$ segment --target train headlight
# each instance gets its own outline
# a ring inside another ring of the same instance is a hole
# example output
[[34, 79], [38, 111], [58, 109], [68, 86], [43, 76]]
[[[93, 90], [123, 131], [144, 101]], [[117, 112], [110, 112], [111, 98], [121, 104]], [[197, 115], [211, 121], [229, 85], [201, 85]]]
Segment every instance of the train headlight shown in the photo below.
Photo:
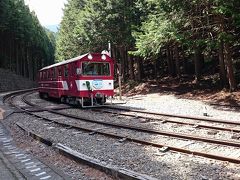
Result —
[[101, 57], [102, 60], [106, 60], [106, 55], [104, 53]]
[[89, 60], [92, 60], [93, 58], [91, 54], [89, 54], [88, 57]]

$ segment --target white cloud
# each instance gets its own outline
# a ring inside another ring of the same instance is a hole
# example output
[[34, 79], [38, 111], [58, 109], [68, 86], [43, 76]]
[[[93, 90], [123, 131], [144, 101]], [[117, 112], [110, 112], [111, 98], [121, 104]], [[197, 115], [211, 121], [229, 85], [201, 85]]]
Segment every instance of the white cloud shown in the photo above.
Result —
[[43, 26], [59, 24], [61, 21], [63, 14], [64, 2], [66, 5], [67, 1], [68, 0], [25, 0], [25, 3], [29, 5], [31, 11], [35, 11], [36, 14], [40, 22]]

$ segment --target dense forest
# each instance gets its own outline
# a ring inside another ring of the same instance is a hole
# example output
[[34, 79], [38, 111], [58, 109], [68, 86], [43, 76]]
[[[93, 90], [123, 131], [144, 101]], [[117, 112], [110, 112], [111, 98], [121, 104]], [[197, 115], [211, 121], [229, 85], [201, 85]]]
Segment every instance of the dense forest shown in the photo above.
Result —
[[212, 83], [220, 88], [226, 88], [232, 91], [236, 89], [239, 82], [240, 84], [240, 0], [234, 0], [143, 0], [69, 0], [64, 9], [64, 16], [61, 23], [56, 45], [56, 56], [59, 61], [70, 58], [86, 52], [100, 52], [107, 48], [108, 42], [111, 42], [112, 55], [121, 66], [123, 77], [123, 81], [132, 80], [139, 81], [149, 79], [158, 79], [164, 76], [168, 76], [175, 77], [180, 79], [187, 76], [193, 77], [196, 84], [204, 80], [205, 75], [211, 75]]
[[31, 79], [35, 79], [37, 70], [42, 67], [46, 65], [54, 63], [54, 39], [53, 34], [41, 26], [34, 12], [30, 12], [29, 7], [25, 5], [24, 0], [1, 0], [0, 3], [0, 68], [10, 69], [12, 71], [20, 75], [22, 75]]

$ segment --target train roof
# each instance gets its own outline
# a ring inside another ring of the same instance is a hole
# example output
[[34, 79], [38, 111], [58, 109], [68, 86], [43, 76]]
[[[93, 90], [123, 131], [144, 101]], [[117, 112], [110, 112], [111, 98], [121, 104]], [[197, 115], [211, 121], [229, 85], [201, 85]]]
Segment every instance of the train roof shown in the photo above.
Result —
[[[70, 63], [81, 59], [90, 54], [92, 55], [97, 54], [103, 54], [101, 53], [87, 53], [73, 58], [71, 59], [70, 59], [57, 63], [47, 66], [39, 70], [40, 71], [52, 68], [58, 66]], [[105, 54], [105, 55], [109, 56], [106, 54]]]

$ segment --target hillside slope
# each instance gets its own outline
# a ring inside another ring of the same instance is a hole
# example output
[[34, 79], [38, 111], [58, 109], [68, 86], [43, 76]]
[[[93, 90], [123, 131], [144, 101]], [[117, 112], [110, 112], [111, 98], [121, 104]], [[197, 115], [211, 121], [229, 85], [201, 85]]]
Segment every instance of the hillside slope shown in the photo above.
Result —
[[23, 89], [36, 87], [37, 85], [37, 83], [30, 80], [21, 76], [17, 75], [13, 73], [8, 70], [2, 69], [0, 67], [0, 92], [3, 91], [7, 91]]

